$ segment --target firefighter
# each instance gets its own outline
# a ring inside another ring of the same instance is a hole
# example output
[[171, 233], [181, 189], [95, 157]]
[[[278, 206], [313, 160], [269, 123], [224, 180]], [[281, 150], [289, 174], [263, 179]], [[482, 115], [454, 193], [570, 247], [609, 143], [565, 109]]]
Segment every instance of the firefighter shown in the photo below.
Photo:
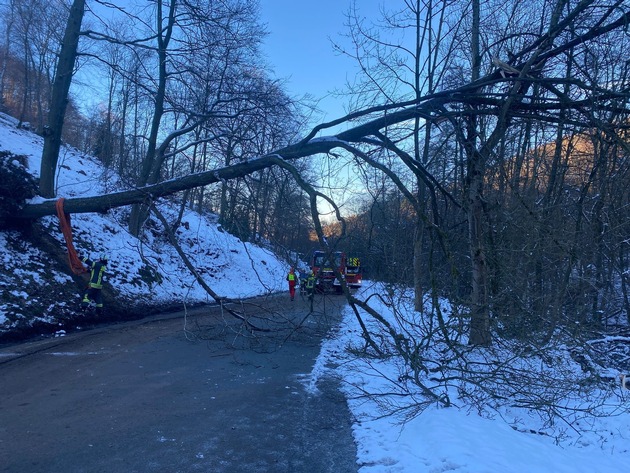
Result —
[[103, 277], [107, 269], [108, 257], [107, 253], [101, 253], [98, 260], [94, 261], [87, 257], [82, 258], [82, 260], [88, 267], [90, 271], [90, 278], [81, 303], [82, 308], [85, 310], [94, 302], [97, 315], [103, 315], [103, 300], [102, 295], [103, 281]]
[[311, 313], [313, 310], [313, 303], [316, 284], [316, 279], [313, 271], [310, 271], [305, 281], [306, 292], [307, 292], [310, 303], [310, 307]]
[[299, 270], [301, 271], [298, 271], [299, 281], [300, 294], [303, 295], [307, 294], [306, 293], [306, 281], [308, 274], [304, 271]]
[[295, 288], [297, 281], [297, 275], [296, 275], [293, 267], [291, 267], [289, 273], [286, 278], [288, 282], [289, 286], [290, 297], [291, 301], [293, 301], [295, 296]]

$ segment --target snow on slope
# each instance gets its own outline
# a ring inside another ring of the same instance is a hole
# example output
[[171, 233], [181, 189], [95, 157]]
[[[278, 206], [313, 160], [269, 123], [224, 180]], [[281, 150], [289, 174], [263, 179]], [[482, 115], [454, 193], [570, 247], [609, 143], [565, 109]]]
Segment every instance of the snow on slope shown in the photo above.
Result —
[[[127, 233], [125, 222], [130, 208], [119, 208], [104, 215], [91, 213], [71, 215], [75, 247], [80, 255], [97, 257], [103, 251], [110, 254], [110, 274], [108, 280], [118, 296], [132, 303], [163, 303], [180, 301], [190, 303], [211, 301], [210, 297], [196, 282], [177, 254], [157, 227], [152, 226], [141, 241]], [[225, 297], [247, 297], [284, 289], [288, 266], [268, 250], [242, 241], [221, 229], [214, 214], [200, 215], [187, 210], [176, 233], [182, 246], [208, 285], [218, 294]], [[45, 254], [25, 241], [18, 232], [0, 232], [0, 258], [7, 269], [0, 276], [0, 333], [27, 321], [32, 324], [38, 321], [53, 322], [57, 312], [68, 312], [78, 304], [78, 288], [76, 296], [61, 293], [57, 286], [72, 285], [69, 267], [50, 263]], [[68, 198], [93, 196], [121, 189], [116, 177], [101, 166], [95, 159], [69, 147], [62, 147], [58, 165], [57, 196]], [[17, 120], [0, 113], [0, 149], [28, 157], [29, 172], [39, 178], [43, 138], [27, 130], [16, 128]], [[61, 249], [64, 244], [56, 215], [41, 218], [42, 225], [59, 243]], [[157, 204], [161, 211], [173, 220], [180, 207], [170, 199], [163, 199]], [[58, 294], [54, 303], [41, 302], [52, 295]]]

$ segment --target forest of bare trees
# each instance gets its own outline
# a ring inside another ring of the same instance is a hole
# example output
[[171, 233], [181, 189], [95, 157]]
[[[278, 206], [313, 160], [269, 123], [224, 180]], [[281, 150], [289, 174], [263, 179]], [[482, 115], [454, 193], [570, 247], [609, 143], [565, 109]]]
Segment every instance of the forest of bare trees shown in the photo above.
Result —
[[[372, 185], [373, 202], [366, 203], [368, 218], [359, 218], [357, 224], [390, 237], [384, 244], [402, 250], [394, 263], [381, 263], [407, 284], [413, 273], [417, 296], [429, 290], [452, 297], [463, 295], [480, 325], [472, 327], [471, 337], [486, 344], [490, 322], [511, 335], [548, 338], [561, 323], [614, 324], [622, 313], [628, 315], [626, 238], [628, 118], [627, 2], [540, 2], [535, 9], [524, 2], [417, 2], [405, 2], [406, 8], [388, 15], [378, 27], [366, 25], [357, 11], [347, 17], [352, 47], [338, 48], [357, 60], [365, 72], [350, 90], [357, 107], [419, 99], [432, 105], [417, 119], [373, 137], [380, 145], [356, 166], [376, 183], [385, 169], [393, 175], [380, 187]], [[412, 45], [397, 40], [402, 29], [416, 40]], [[397, 242], [399, 234], [415, 235], [415, 241]]]
[[[102, 19], [111, 15], [111, 4], [99, 2], [79, 2], [86, 11], [79, 33], [80, 41], [76, 56], [72, 93], [67, 101], [55, 99], [67, 108], [63, 129], [63, 141], [96, 156], [125, 179], [131, 187], [141, 187], [183, 175], [231, 165], [289, 142], [298, 132], [301, 120], [299, 107], [265, 69], [259, 45], [265, 33], [257, 18], [257, 10], [252, 2], [172, 2], [163, 4], [148, 1], [149, 10], [127, 1], [126, 13], [119, 11], [116, 20], [103, 26]], [[1, 89], [2, 110], [12, 114], [46, 138], [59, 128], [59, 114], [48, 124], [50, 104], [54, 96], [56, 57], [60, 57], [65, 21], [43, 22], [44, 18], [68, 18], [68, 2], [13, 1], [4, 4]], [[181, 204], [200, 210], [220, 213], [224, 227], [246, 239], [262, 237], [279, 238], [281, 245], [308, 238], [304, 204], [286, 182], [286, 177], [268, 169], [251, 177], [224, 181], [220, 186], [190, 189], [182, 195]], [[274, 226], [285, 225], [287, 211], [304, 225], [297, 234]], [[143, 216], [142, 206], [137, 206], [132, 213], [129, 229], [138, 234]], [[56, 195], [53, 182], [41, 180], [40, 194], [49, 197]], [[60, 13], [42, 16], [37, 12], [56, 7]], [[89, 98], [96, 93], [103, 100], [95, 104]], [[47, 175], [54, 175], [54, 161]], [[45, 44], [38, 43], [39, 37], [47, 39]], [[28, 21], [37, 15], [37, 22]]]
[[[498, 338], [541, 347], [560, 334], [578, 338], [630, 322], [629, 265], [629, 74], [630, 6], [627, 0], [444, 1], [436, 0], [388, 2], [379, 19], [365, 19], [356, 1], [347, 12], [347, 35], [332, 46], [357, 62], [359, 72], [344, 90], [351, 114], [317, 126], [307, 121], [308, 105], [289, 96], [260, 60], [264, 29], [258, 22], [256, 2], [240, 0], [139, 1], [112, 12], [112, 4], [87, 0], [62, 134], [64, 141], [95, 155], [127, 182], [129, 190], [105, 199], [67, 200], [68, 212], [102, 211], [117, 205], [131, 205], [129, 229], [140, 236], [152, 199], [172, 194], [183, 207], [218, 213], [223, 226], [245, 240], [268, 239], [287, 249], [307, 251], [311, 232], [362, 258], [368, 275], [396, 286], [413, 286], [417, 312], [428, 310], [433, 321], [413, 335], [382, 323], [409, 365], [411, 380], [427, 369], [421, 351], [435, 336], [453, 345], [466, 333], [471, 346], [489, 346]], [[12, 0], [2, 2], [0, 58], [0, 108], [45, 135], [65, 24], [43, 19], [69, 16], [68, 1]], [[331, 207], [344, 208], [338, 189], [356, 189], [351, 213], [338, 211], [336, 222], [320, 222], [324, 199]], [[22, 217], [33, 218], [55, 212], [52, 202], [25, 206]], [[83, 106], [87, 90], [97, 86], [105, 99], [89, 112]], [[445, 321], [436, 303], [446, 296], [462, 313]], [[347, 293], [350, 301], [369, 311], [369, 305]], [[59, 15], [34, 15], [42, 9], [56, 9]], [[366, 334], [366, 343], [378, 352], [378, 345]], [[53, 198], [54, 186], [41, 194]]]

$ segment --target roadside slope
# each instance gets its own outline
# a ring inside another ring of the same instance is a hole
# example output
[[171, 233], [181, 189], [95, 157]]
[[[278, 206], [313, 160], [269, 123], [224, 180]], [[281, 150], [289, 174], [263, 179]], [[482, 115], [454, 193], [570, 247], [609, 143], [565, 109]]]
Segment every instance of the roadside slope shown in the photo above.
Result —
[[[0, 231], [0, 324], [0, 341], [14, 340], [40, 333], [66, 332], [99, 323], [93, 314], [83, 314], [78, 309], [81, 294], [86, 285], [86, 275], [72, 275], [68, 265], [64, 242], [56, 217], [45, 217], [26, 227]], [[105, 251], [111, 256], [105, 293], [107, 307], [105, 320], [125, 320], [168, 307], [200, 304], [212, 300], [195, 281], [165, 237], [159, 221], [150, 219], [146, 223], [146, 232], [140, 240], [127, 233], [126, 225], [129, 209], [125, 207], [102, 214], [78, 214], [72, 216], [74, 245], [81, 256], [94, 256]], [[174, 199], [163, 199], [157, 205], [170, 221], [178, 223], [174, 230], [180, 244], [208, 285], [222, 297], [242, 298], [284, 290], [284, 275], [289, 268], [268, 249], [240, 240], [222, 229], [215, 214], [209, 213], [203, 215], [184, 209], [179, 220], [180, 204]], [[118, 178], [94, 159], [72, 148], [64, 147], [60, 157], [58, 177], [58, 197], [86, 197], [118, 190], [123, 187]], [[29, 173], [38, 178], [43, 142], [41, 137], [27, 130], [16, 128], [17, 121], [0, 113], [0, 149], [27, 157]]]

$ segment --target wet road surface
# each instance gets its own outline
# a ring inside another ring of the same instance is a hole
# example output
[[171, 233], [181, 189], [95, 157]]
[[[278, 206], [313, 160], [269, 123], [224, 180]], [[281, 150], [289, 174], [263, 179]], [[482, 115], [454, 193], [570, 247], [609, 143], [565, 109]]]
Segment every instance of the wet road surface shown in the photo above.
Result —
[[356, 472], [356, 451], [351, 432], [351, 417], [336, 379], [319, 380], [317, 394], [308, 389], [309, 377], [323, 337], [338, 320], [342, 297], [319, 297], [312, 315], [304, 299], [288, 302], [288, 296], [282, 295], [235, 308], [257, 328], [271, 331], [248, 331], [242, 322], [219, 308], [205, 308], [131, 323], [106, 326], [57, 338], [0, 347], [0, 471], [10, 473], [143, 472], [246, 472], [337, 473]]

